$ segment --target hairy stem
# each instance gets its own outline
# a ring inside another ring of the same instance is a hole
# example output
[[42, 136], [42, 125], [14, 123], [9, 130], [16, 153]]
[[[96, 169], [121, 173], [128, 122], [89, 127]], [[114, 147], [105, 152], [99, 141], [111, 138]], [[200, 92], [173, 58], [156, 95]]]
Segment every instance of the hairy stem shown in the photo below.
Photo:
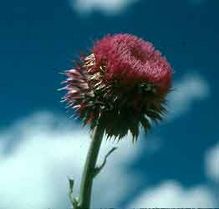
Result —
[[87, 156], [84, 168], [81, 182], [80, 189], [78, 204], [77, 209], [88, 209], [90, 208], [91, 196], [93, 180], [95, 176], [96, 164], [97, 159], [100, 147], [104, 133], [104, 132], [100, 125], [97, 125], [94, 129], [92, 135], [92, 139]]

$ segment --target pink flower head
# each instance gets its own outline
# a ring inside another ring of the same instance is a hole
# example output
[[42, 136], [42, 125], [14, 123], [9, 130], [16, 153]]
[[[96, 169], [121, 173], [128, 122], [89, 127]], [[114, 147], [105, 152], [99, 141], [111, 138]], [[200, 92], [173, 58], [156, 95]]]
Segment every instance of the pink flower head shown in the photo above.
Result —
[[150, 83], [156, 86], [157, 90], [161, 92], [166, 92], [170, 88], [172, 71], [170, 66], [164, 57], [162, 57], [160, 52], [154, 48], [152, 44], [141, 39], [135, 36], [127, 34], [119, 34], [112, 36], [107, 36], [98, 42], [94, 45], [93, 52], [95, 56], [96, 62], [96, 69], [97, 71], [99, 66], [105, 66], [106, 70], [105, 75], [105, 80], [111, 81], [115, 79], [119, 80], [125, 84], [130, 85], [134, 85], [137, 83]]
[[90, 55], [81, 59], [81, 63], [77, 67], [66, 72], [67, 78], [65, 88], [67, 92], [64, 99], [70, 106], [74, 108], [85, 124], [89, 123], [92, 130], [98, 124], [102, 126], [106, 133], [109, 137], [113, 136], [121, 138], [126, 135], [129, 130], [133, 134], [133, 140], [137, 138], [139, 131], [139, 124], [147, 131], [150, 127], [151, 121], [156, 121], [161, 120], [165, 110], [164, 106], [165, 98], [171, 87], [172, 68], [159, 51], [155, 49], [151, 43], [129, 34], [118, 34], [116, 35], [109, 35], [100, 40], [95, 43]]

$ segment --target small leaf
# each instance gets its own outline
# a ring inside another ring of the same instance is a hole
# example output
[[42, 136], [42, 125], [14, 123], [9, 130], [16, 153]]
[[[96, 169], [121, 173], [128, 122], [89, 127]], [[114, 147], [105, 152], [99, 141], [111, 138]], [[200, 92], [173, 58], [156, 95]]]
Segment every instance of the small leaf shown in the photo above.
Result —
[[74, 180], [69, 178], [68, 177], [69, 185], [70, 193], [73, 193]]
[[105, 156], [104, 160], [100, 166], [96, 167], [95, 167], [94, 171], [94, 175], [93, 173], [94, 177], [99, 173], [100, 173], [100, 172], [103, 168], [105, 165], [107, 161], [107, 159], [117, 148], [118, 147], [113, 147]]

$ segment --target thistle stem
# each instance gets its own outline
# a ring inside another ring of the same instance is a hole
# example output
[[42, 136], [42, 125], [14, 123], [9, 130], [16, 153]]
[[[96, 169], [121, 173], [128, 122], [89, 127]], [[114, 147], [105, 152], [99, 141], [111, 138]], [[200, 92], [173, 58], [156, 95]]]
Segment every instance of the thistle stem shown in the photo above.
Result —
[[91, 196], [93, 180], [95, 176], [96, 163], [99, 151], [104, 133], [104, 131], [100, 125], [97, 125], [94, 129], [92, 135], [92, 139], [87, 156], [84, 168], [81, 182], [80, 189], [78, 204], [77, 209], [88, 209], [90, 208]]

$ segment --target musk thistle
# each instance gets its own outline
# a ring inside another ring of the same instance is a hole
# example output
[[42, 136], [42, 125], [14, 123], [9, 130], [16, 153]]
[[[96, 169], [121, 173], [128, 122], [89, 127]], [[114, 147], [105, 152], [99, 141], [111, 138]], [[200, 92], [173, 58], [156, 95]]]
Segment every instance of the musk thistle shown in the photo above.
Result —
[[89, 124], [93, 130], [97, 123], [101, 123], [103, 129], [108, 137], [118, 137], [119, 139], [126, 135], [129, 130], [133, 134], [133, 139], [137, 139], [140, 125], [147, 131], [150, 127], [150, 121], [160, 121], [165, 111], [165, 97], [171, 86], [171, 78], [172, 72], [171, 67], [165, 58], [161, 56], [160, 52], [154, 48], [152, 44], [132, 35], [126, 34], [119, 34], [115, 35], [109, 35], [96, 42], [89, 55], [85, 57], [81, 57], [80, 63], [75, 68], [66, 72], [67, 78], [66, 83], [66, 87], [67, 92], [64, 99], [70, 107], [74, 108], [78, 115], [83, 120], [84, 124]]
[[67, 102], [69, 107], [74, 109], [85, 125], [89, 124], [93, 134], [83, 173], [80, 190], [79, 199], [71, 199], [73, 180], [70, 181], [70, 196], [72, 204], [75, 209], [89, 208], [90, 204], [92, 184], [94, 178], [104, 165], [108, 156], [116, 148], [114, 148], [107, 154], [105, 159], [101, 166], [97, 167], [96, 163], [99, 150], [104, 133], [110, 138], [113, 137], [120, 139], [130, 131], [135, 142], [139, 134], [139, 127], [142, 126], [146, 132], [150, 129], [152, 120], [156, 122], [161, 120], [165, 112], [165, 98], [171, 87], [172, 70], [170, 65], [160, 52], [154, 48], [152, 44], [130, 34], [118, 34], [114, 35], [108, 35], [95, 43], [91, 51], [87, 56], [81, 57], [79, 62], [76, 67], [65, 72], [67, 77], [64, 88], [67, 92], [62, 100]]

